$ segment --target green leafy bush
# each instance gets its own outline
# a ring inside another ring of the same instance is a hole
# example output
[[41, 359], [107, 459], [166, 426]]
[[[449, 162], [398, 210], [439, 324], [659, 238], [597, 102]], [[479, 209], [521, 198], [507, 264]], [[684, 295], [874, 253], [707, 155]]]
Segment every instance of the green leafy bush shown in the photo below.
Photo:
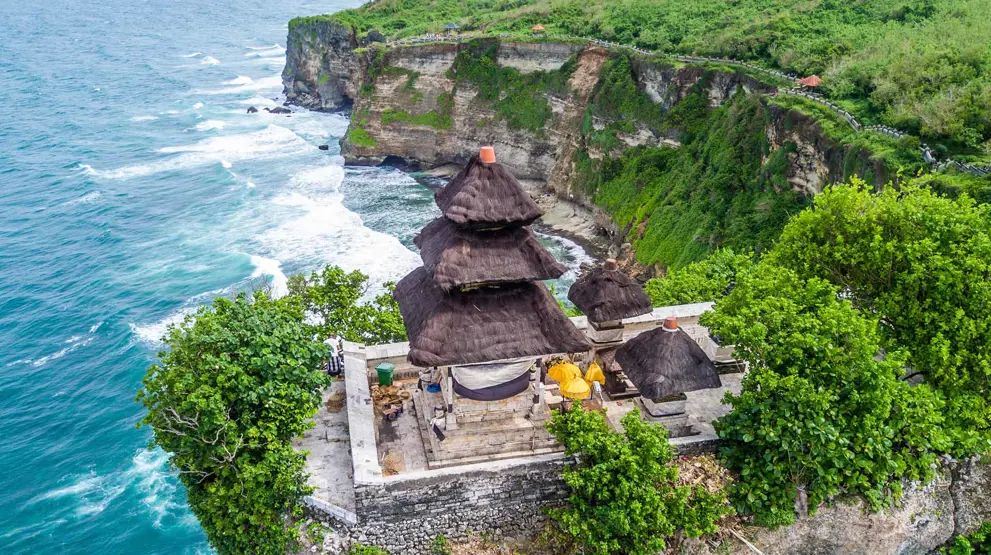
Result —
[[955, 199], [941, 197], [928, 190], [914, 186], [871, 194], [856, 179], [852, 186], [834, 187], [817, 196], [814, 208], [797, 216], [787, 225], [770, 257], [773, 263], [793, 269], [803, 278], [823, 277], [844, 290], [857, 307], [880, 317], [883, 346], [888, 350], [904, 350], [910, 355], [908, 364], [945, 397], [956, 443], [956, 455], [987, 451], [991, 437], [991, 340], [991, 209], [963, 195]]
[[941, 548], [940, 553], [943, 555], [987, 555], [991, 554], [991, 522], [982, 524], [979, 529], [972, 533], [964, 536], [958, 536], [954, 538], [948, 547]]
[[737, 275], [749, 269], [752, 265], [751, 255], [736, 254], [732, 249], [719, 249], [703, 260], [689, 265], [681, 269], [669, 271], [665, 276], [648, 280], [644, 287], [654, 306], [666, 306], [714, 301], [726, 294], [736, 279]]
[[622, 418], [624, 433], [612, 432], [600, 411], [586, 412], [579, 406], [563, 413], [556, 412], [547, 428], [565, 446], [566, 454], [577, 456], [577, 465], [565, 467], [564, 480], [571, 492], [566, 508], [553, 509], [550, 513], [562, 530], [572, 536], [591, 553], [598, 555], [618, 554], [652, 555], [666, 546], [666, 540], [678, 530], [691, 537], [717, 531], [716, 522], [730, 511], [723, 496], [710, 494], [703, 487], [676, 486], [678, 470], [672, 463], [673, 451], [664, 428], [643, 422], [635, 410]]
[[316, 316], [315, 331], [320, 337], [338, 336], [350, 341], [372, 344], [404, 341], [406, 337], [405, 329], [398, 305], [391, 295], [395, 285], [391, 282], [384, 284], [386, 291], [378, 295], [369, 303], [361, 302], [368, 290], [368, 277], [359, 271], [347, 272], [336, 266], [327, 266], [320, 272], [314, 272], [307, 276], [300, 274], [291, 276], [288, 281], [288, 293], [287, 300], [301, 311]]
[[739, 512], [754, 515], [756, 522], [767, 526], [793, 523], [797, 509], [806, 505], [811, 513], [825, 500], [841, 494], [861, 496], [874, 511], [900, 495], [902, 478], [927, 481], [932, 478], [938, 457], [951, 445], [944, 431], [943, 402], [927, 385], [912, 386], [898, 378], [903, 372], [904, 354], [889, 349], [882, 358], [877, 320], [856, 310], [849, 301], [838, 298], [839, 289], [819, 278], [802, 279], [792, 271], [763, 261], [754, 271], [738, 275], [736, 289], [702, 317], [702, 323], [736, 347], [736, 357], [751, 363], [739, 396], [727, 395], [725, 401], [733, 410], [716, 422], [717, 433], [729, 443], [720, 453], [725, 466], [739, 473], [739, 480], [730, 487], [730, 497]]
[[304, 323], [302, 311], [285, 300], [273, 300], [258, 292], [252, 298], [242, 293], [233, 299], [219, 298], [169, 330], [164, 340], [168, 348], [159, 354], [159, 363], [149, 368], [137, 398], [149, 412], [140, 423], [153, 429], [155, 444], [171, 454], [170, 464], [177, 469], [193, 513], [197, 516], [212, 546], [221, 554], [283, 554], [297, 546], [298, 530], [286, 518], [302, 516], [301, 498], [310, 491], [304, 471], [304, 455], [294, 450], [290, 442], [306, 429], [320, 402], [320, 390], [328, 380], [319, 368], [328, 355], [328, 348], [314, 338], [311, 328]]

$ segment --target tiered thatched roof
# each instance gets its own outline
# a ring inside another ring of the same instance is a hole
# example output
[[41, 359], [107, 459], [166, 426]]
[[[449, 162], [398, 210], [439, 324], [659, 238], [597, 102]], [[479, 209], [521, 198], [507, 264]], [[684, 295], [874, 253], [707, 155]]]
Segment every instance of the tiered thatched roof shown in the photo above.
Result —
[[437, 191], [435, 199], [445, 217], [461, 226], [479, 229], [528, 225], [541, 216], [542, 212], [512, 174], [500, 164], [483, 162], [479, 156], [474, 156], [468, 163], [450, 182], [446, 187]]
[[410, 341], [409, 362], [420, 367], [459, 365], [551, 354], [581, 352], [589, 347], [584, 337], [563, 313], [543, 284], [529, 282], [496, 288], [487, 287], [465, 292], [446, 293], [437, 286], [427, 271], [422, 267], [413, 271], [397, 284], [395, 292]]
[[588, 318], [590, 322], [605, 322], [634, 317], [651, 312], [652, 304], [642, 287], [619, 269], [615, 261], [610, 259], [602, 266], [594, 269], [581, 277], [570, 288], [568, 297]]
[[505, 283], [552, 279], [560, 277], [567, 269], [545, 250], [531, 230], [525, 227], [515, 227], [489, 231], [480, 231], [461, 228], [442, 216], [428, 224], [414, 239], [426, 269], [433, 275], [434, 282], [445, 291], [485, 283], [501, 282]]
[[644, 332], [629, 341], [616, 351], [615, 360], [643, 397], [654, 399], [701, 389], [720, 387], [721, 383], [713, 363], [695, 341], [678, 327], [676, 319], [668, 318], [663, 327]]

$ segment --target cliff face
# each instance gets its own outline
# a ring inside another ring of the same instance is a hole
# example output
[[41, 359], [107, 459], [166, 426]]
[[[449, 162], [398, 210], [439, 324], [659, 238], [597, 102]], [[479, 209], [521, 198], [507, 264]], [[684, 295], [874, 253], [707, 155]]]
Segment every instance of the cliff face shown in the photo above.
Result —
[[360, 80], [360, 69], [359, 56], [353, 51], [362, 45], [347, 27], [322, 22], [291, 25], [287, 42], [287, 62], [282, 75], [284, 90], [288, 102], [314, 110], [335, 111], [349, 107], [357, 91], [356, 87]]
[[[553, 113], [541, 133], [511, 128], [495, 109], [493, 103], [479, 99], [479, 88], [459, 79], [454, 67], [456, 57], [462, 46], [450, 43], [416, 47], [389, 49], [378, 63], [386, 69], [375, 77], [373, 87], [368, 87], [354, 99], [352, 125], [362, 128], [372, 140], [362, 142], [349, 135], [342, 144], [342, 152], [348, 163], [370, 165], [382, 163], [388, 157], [400, 158], [411, 166], [429, 168], [450, 164], [463, 164], [483, 143], [495, 146], [501, 162], [511, 168], [520, 178], [546, 180], [555, 166], [561, 145], [567, 143], [569, 134], [575, 129], [574, 116], [582, 113], [584, 101], [590, 89], [583, 81], [594, 83], [598, 67], [605, 58], [605, 53], [591, 49], [580, 54], [573, 78], [574, 94], [567, 97], [548, 95], [547, 99]], [[560, 69], [579, 49], [572, 45], [515, 43], [499, 45], [496, 55], [501, 67], [511, 67], [526, 75], [538, 71], [554, 71]], [[364, 75], [367, 80], [370, 67], [365, 66]]]
[[[331, 23], [310, 23], [291, 26], [283, 81], [288, 101], [311, 109], [332, 111], [351, 108], [351, 124], [341, 149], [348, 164], [365, 165], [391, 164], [424, 169], [463, 164], [483, 144], [495, 145], [500, 161], [522, 179], [533, 182], [536, 196], [551, 192], [558, 201], [543, 200], [553, 226], [566, 228], [578, 220], [588, 223], [578, 237], [603, 236], [617, 246], [630, 239], [636, 244], [644, 235], [630, 236], [630, 230], [645, 225], [646, 219], [614, 224], [615, 209], [604, 209], [587, 179], [629, 147], [681, 148], [687, 119], [678, 114], [687, 98], [701, 116], [741, 96], [770, 95], [774, 88], [741, 72], [659, 62], [635, 57], [625, 58], [626, 89], [616, 89], [613, 64], [619, 54], [582, 43], [504, 42], [488, 39], [458, 43], [437, 43], [384, 48]], [[870, 152], [830, 140], [811, 117], [764, 102], [767, 115], [764, 133], [767, 146], [764, 162], [775, 169], [774, 179], [752, 178], [774, 184], [772, 191], [812, 195], [856, 172], [881, 185], [887, 176], [883, 164], [872, 159]], [[628, 117], [629, 110], [609, 109], [631, 96], [648, 107], [649, 117]], [[612, 93], [600, 94], [612, 85]]]

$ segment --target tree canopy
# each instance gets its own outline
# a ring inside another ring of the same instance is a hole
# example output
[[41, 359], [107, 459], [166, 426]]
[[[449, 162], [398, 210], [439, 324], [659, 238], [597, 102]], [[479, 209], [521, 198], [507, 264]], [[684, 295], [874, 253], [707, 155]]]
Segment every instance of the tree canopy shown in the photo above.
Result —
[[149, 411], [140, 424], [153, 428], [155, 444], [171, 454], [170, 461], [187, 491], [190, 507], [201, 523], [212, 546], [220, 553], [257, 553], [282, 554], [294, 546], [298, 538], [295, 528], [287, 525], [286, 516], [301, 516], [301, 497], [307, 493], [303, 454], [292, 449], [291, 440], [301, 434], [320, 403], [320, 391], [328, 379], [319, 369], [329, 353], [304, 322], [302, 313], [285, 300], [273, 300], [260, 292], [251, 296], [241, 293], [233, 299], [219, 298], [170, 330], [164, 340], [168, 349], [159, 354], [159, 363], [150, 367], [137, 398]]
[[925, 377], [926, 382], [943, 394], [956, 429], [957, 448], [960, 453], [987, 449], [991, 430], [991, 279], [991, 206], [979, 205], [965, 195], [950, 200], [921, 187], [909, 187], [897, 192], [893, 187], [877, 194], [866, 191], [856, 179], [851, 186], [831, 188], [816, 198], [814, 208], [791, 219], [767, 261], [791, 269], [804, 278], [822, 277], [843, 291], [860, 309], [879, 316], [884, 348], [907, 351], [909, 368]]
[[877, 321], [838, 296], [838, 288], [819, 278], [803, 279], [789, 269], [765, 262], [739, 277], [734, 291], [717, 303], [716, 311], [703, 315], [702, 323], [736, 348], [736, 357], [751, 363], [739, 396], [725, 396], [733, 410], [715, 423], [718, 434], [729, 443], [722, 451], [723, 463], [740, 474], [740, 480], [731, 486], [731, 497], [739, 512], [755, 515], [758, 523], [769, 525], [790, 524], [798, 511], [807, 506], [810, 512], [826, 499], [841, 494], [860, 494], [875, 511], [901, 493], [901, 479], [929, 480], [939, 453], [946, 452], [951, 444], [943, 430], [942, 400], [925, 385], [912, 386], [898, 378], [903, 372], [904, 354], [894, 351], [882, 353]]
[[346, 272], [337, 266], [328, 266], [319, 272], [313, 272], [308, 276], [301, 274], [290, 277], [288, 281], [288, 299], [301, 310], [310, 316], [316, 332], [322, 337], [336, 336], [351, 341], [372, 344], [397, 342], [406, 340], [405, 328], [398, 305], [391, 295], [395, 283], [388, 282], [383, 285], [385, 291], [368, 302], [362, 301], [368, 292], [368, 277], [359, 271]]
[[263, 292], [237, 294], [233, 299], [219, 298], [168, 330], [158, 363], [149, 368], [137, 397], [149, 412], [139, 424], [153, 428], [153, 443], [172, 455], [170, 461], [187, 490], [190, 507], [202, 525], [212, 546], [221, 554], [284, 554], [295, 547], [300, 537], [291, 522], [302, 515], [302, 499], [309, 491], [304, 470], [305, 453], [294, 451], [291, 441], [308, 428], [321, 400], [321, 391], [329, 379], [321, 369], [331, 353], [322, 340], [332, 335], [366, 343], [396, 341], [405, 338], [403, 323], [387, 283], [384, 292], [365, 304], [367, 277], [359, 272], [348, 273], [330, 266], [309, 276], [291, 276], [288, 296], [274, 300]]

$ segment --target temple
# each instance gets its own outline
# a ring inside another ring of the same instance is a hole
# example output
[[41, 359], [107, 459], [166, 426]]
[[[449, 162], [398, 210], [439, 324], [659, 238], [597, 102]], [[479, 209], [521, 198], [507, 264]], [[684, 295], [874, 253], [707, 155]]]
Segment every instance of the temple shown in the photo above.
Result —
[[435, 197], [443, 215], [427, 225], [415, 239], [424, 263], [397, 283], [395, 294], [409, 337], [408, 363], [422, 369], [414, 401], [425, 440], [430, 443], [426, 458], [436, 466], [483, 455], [539, 450], [541, 445], [553, 445], [543, 423], [549, 413], [545, 400], [539, 358], [586, 351], [589, 346], [583, 334], [572, 323], [540, 280], [559, 278], [566, 269], [547, 252], [528, 227], [542, 213], [510, 172], [497, 163], [492, 147], [485, 147]]
[[[568, 318], [543, 281], [562, 277], [566, 270], [541, 244], [529, 226], [541, 216], [539, 207], [489, 148], [484, 148], [434, 196], [442, 216], [428, 223], [414, 239], [423, 264], [401, 279], [394, 290], [409, 341], [375, 346], [343, 342], [343, 376], [325, 391], [324, 403], [298, 447], [309, 452], [307, 466], [314, 493], [306, 498], [310, 510], [341, 523], [380, 523], [395, 519], [452, 518], [482, 510], [498, 524], [528, 501], [560, 499], [563, 450], [545, 428], [551, 412], [582, 401], [583, 410], [603, 410], [611, 429], [619, 431], [623, 415], [636, 410], [643, 419], [666, 426], [671, 444], [682, 454], [711, 452], [718, 442], [712, 422], [729, 410], [721, 401], [727, 391], [739, 392], [744, 365], [732, 360], [732, 347], [718, 345], [698, 319], [714, 306], [712, 302], [655, 308], [641, 286], [622, 272], [613, 259], [586, 269], [570, 289], [567, 297], [584, 315]], [[340, 472], [350, 463], [353, 473]]]

